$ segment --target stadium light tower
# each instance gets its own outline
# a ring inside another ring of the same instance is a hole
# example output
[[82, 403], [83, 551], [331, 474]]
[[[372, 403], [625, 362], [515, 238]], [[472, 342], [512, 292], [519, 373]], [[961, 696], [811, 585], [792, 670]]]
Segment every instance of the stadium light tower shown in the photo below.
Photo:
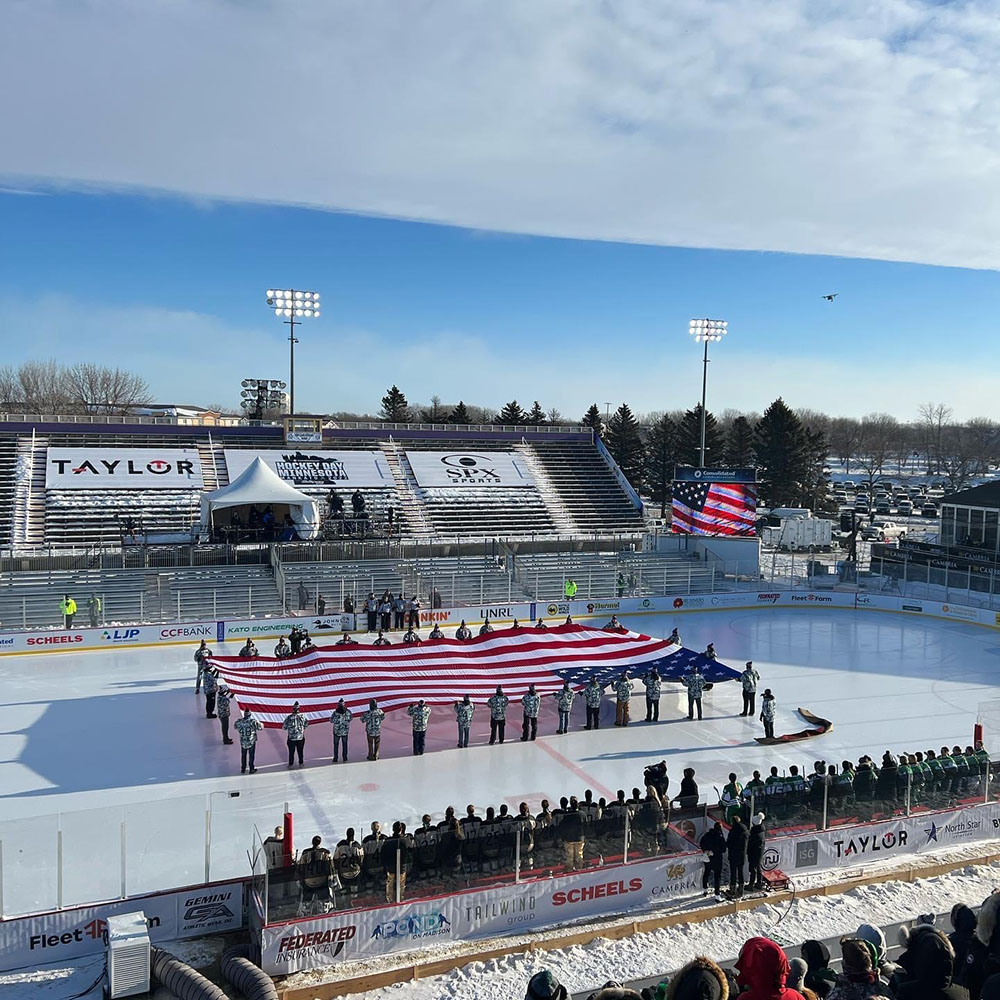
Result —
[[289, 289], [269, 289], [266, 293], [266, 303], [290, 328], [289, 338], [290, 350], [289, 395], [289, 413], [294, 413], [294, 346], [298, 341], [294, 334], [295, 325], [300, 324], [303, 318], [320, 318], [320, 296], [318, 292]]
[[727, 321], [714, 319], [691, 319], [689, 325], [689, 333], [694, 337], [696, 342], [704, 342], [702, 399], [701, 404], [700, 439], [700, 467], [705, 468], [706, 450], [706, 412], [707, 368], [709, 361], [708, 351], [709, 343], [721, 341], [727, 332]]

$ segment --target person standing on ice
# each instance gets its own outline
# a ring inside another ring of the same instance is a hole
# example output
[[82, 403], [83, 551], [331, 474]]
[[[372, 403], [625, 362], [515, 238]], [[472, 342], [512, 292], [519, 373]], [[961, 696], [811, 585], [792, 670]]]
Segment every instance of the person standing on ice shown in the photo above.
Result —
[[522, 698], [522, 730], [521, 741], [535, 740], [537, 736], [538, 715], [540, 706], [540, 698], [535, 690], [533, 682]]
[[688, 700], [688, 719], [693, 720], [695, 708], [697, 708], [698, 719], [702, 720], [702, 698], [706, 682], [699, 666], [695, 664], [690, 673], [681, 678], [682, 684], [687, 688]]
[[752, 661], [747, 661], [744, 670], [740, 676], [743, 695], [743, 709], [740, 716], [751, 717], [755, 712], [755, 703], [757, 684], [760, 678], [759, 673], [754, 669]]
[[348, 739], [350, 726], [353, 716], [351, 710], [347, 708], [342, 697], [332, 713], [330, 719], [333, 731], [333, 763], [338, 763], [341, 748], [344, 762], [348, 762]]
[[600, 729], [600, 707], [603, 697], [604, 687], [599, 684], [596, 678], [592, 676], [588, 684], [580, 694], [585, 699], [586, 713], [586, 730]]
[[303, 765], [303, 758], [305, 739], [305, 731], [309, 723], [307, 718], [301, 713], [298, 701], [293, 704], [291, 713], [283, 720], [282, 727], [286, 732], [286, 739], [288, 750], [288, 769], [292, 769], [294, 757], [297, 755], [300, 769]]
[[490, 625], [489, 621], [484, 621], [478, 632], [479, 635], [483, 635], [488, 634], [494, 631], [493, 627]]
[[256, 773], [255, 762], [255, 750], [259, 732], [263, 729], [262, 725], [252, 714], [248, 707], [241, 718], [236, 721], [235, 728], [240, 741], [241, 759], [241, 773], [245, 773], [248, 766], [251, 774]]
[[460, 641], [465, 641], [471, 639], [472, 635], [471, 631], [466, 624], [465, 620], [462, 619], [460, 625], [455, 634], [455, 638]]
[[423, 755], [424, 751], [427, 725], [432, 710], [421, 698], [418, 702], [409, 706], [407, 712], [412, 721], [413, 755]]
[[682, 644], [678, 629], [675, 627], [667, 639], [668, 644], [676, 644], [679, 648]]
[[654, 667], [642, 677], [642, 682], [646, 690], [646, 722], [658, 721], [661, 692], [661, 681], [657, 669]]
[[371, 761], [378, 760], [379, 755], [381, 728], [386, 713], [379, 708], [375, 699], [370, 699], [369, 708], [360, 717], [365, 726], [368, 745], [368, 753], [367, 760]]
[[207, 646], [206, 640], [202, 639], [200, 645], [195, 651], [194, 658], [196, 665], [196, 682], [195, 693], [199, 694], [206, 667], [207, 661], [212, 654], [211, 650]]
[[204, 687], [206, 718], [216, 718], [215, 707], [218, 688], [218, 673], [214, 668], [208, 667], [204, 672]]
[[286, 658], [290, 655], [291, 650], [286, 637], [282, 635], [274, 648], [273, 653], [274, 657], [279, 659]]
[[776, 705], [774, 696], [769, 688], [764, 691], [762, 702], [762, 707], [760, 715], [760, 720], [763, 724], [766, 739], [774, 739], [774, 721]]
[[500, 745], [504, 743], [506, 712], [509, 700], [503, 691], [502, 686], [498, 685], [495, 692], [487, 701], [491, 714], [490, 725], [491, 731], [489, 744], [493, 746], [499, 737]]
[[454, 706], [458, 729], [458, 748], [467, 748], [472, 720], [474, 715], [475, 707], [471, 702], [469, 694], [465, 694], [461, 701], [455, 701]]
[[632, 694], [631, 681], [627, 672], [623, 672], [615, 683], [616, 705], [616, 726], [628, 727], [630, 713], [630, 702]]
[[223, 684], [219, 688], [217, 698], [217, 705], [216, 710], [220, 723], [220, 727], [222, 736], [222, 740], [225, 745], [231, 745], [233, 742], [229, 735], [231, 693], [227, 686]]
[[558, 723], [557, 734], [563, 734], [568, 733], [569, 727], [570, 715], [576, 695], [572, 690], [570, 686], [570, 682], [566, 680], [561, 691], [554, 693], [553, 697], [557, 700]]

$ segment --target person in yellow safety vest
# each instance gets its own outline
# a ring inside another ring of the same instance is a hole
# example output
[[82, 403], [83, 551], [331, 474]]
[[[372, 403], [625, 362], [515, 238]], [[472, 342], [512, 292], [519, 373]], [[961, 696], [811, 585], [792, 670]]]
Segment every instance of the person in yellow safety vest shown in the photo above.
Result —
[[577, 584], [572, 577], [566, 579], [564, 587], [564, 595], [567, 600], [573, 600], [577, 592], [578, 588]]
[[63, 600], [60, 602], [59, 609], [64, 618], [64, 625], [67, 630], [73, 628], [73, 619], [77, 611], [77, 606], [75, 601], [69, 594], [65, 594]]

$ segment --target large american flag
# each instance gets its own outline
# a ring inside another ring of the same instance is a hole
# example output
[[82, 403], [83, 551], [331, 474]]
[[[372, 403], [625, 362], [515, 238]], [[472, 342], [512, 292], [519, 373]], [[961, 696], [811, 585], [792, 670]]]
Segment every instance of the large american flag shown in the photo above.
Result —
[[672, 532], [679, 533], [718, 535], [754, 535], [756, 528], [757, 486], [751, 483], [722, 483], [674, 481], [672, 493]]
[[482, 705], [500, 683], [513, 703], [525, 693], [532, 682], [540, 695], [560, 690], [567, 679], [577, 691], [594, 675], [603, 686], [612, 683], [624, 669], [638, 676], [655, 666], [664, 681], [678, 680], [697, 662], [710, 682], [735, 679], [739, 672], [701, 654], [646, 635], [570, 624], [539, 630], [534, 628], [502, 629], [463, 642], [450, 638], [427, 640], [418, 645], [373, 646], [369, 644], [324, 646], [288, 659], [218, 656], [211, 658], [242, 709], [249, 708], [266, 727], [279, 727], [296, 700], [309, 720], [326, 720], [341, 697], [352, 711], [365, 710], [373, 697], [386, 712], [407, 706], [422, 698], [430, 705], [450, 704], [468, 693], [473, 701]]

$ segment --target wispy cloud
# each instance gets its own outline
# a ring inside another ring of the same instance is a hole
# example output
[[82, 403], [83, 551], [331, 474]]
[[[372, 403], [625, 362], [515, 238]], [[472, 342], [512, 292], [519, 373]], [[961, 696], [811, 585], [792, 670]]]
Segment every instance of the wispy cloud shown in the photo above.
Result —
[[196, 196], [285, 202], [445, 222], [481, 229], [696, 246], [771, 249], [988, 267], [1000, 265], [1000, 78], [995, 71], [1000, 32], [994, 0], [934, 4], [925, 0], [750, 0], [594, 3], [589, 0], [472, 0], [415, 4], [370, 0], [233, 3], [222, 0], [106, 0], [85, 5], [39, 0], [8, 6], [0, 42], [0, 170], [12, 177], [167, 190]]

